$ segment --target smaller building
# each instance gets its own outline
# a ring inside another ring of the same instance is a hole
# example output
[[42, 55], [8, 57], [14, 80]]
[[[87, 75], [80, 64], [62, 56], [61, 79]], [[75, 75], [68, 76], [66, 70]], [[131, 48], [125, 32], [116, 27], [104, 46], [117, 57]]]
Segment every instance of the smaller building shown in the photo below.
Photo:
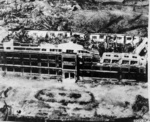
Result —
[[35, 36], [35, 35], [39, 37], [46, 37], [46, 35], [50, 37], [50, 38], [63, 37], [71, 37], [70, 32], [64, 31], [46, 31], [32, 30], [28, 30], [28, 35], [31, 36]]
[[106, 36], [106, 34], [98, 33], [93, 33], [91, 34], [90, 35], [90, 40], [92, 40], [96, 42], [102, 42], [106, 41], [107, 34]]
[[85, 39], [85, 35], [86, 34], [77, 32], [73, 32], [72, 31], [71, 36], [77, 36], [81, 39]]

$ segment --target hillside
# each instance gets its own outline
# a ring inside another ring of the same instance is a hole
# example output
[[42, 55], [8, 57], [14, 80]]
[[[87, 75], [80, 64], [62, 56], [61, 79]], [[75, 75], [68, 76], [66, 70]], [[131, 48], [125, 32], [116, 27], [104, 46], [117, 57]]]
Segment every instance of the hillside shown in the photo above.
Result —
[[26, 29], [53, 30], [57, 30], [76, 31], [86, 33], [96, 32], [121, 33], [135, 34], [136, 35], [147, 36], [148, 18], [148, 4], [149, 6], [148, 0], [139, 1], [135, 0], [130, 1], [128, 0], [70, 0], [72, 1], [66, 0], [59, 1], [57, 0], [52, 1], [46, 0], [32, 0], [28, 1], [24, 0], [20, 0], [16, 1], [16, 0], [7, 1], [7, 5], [3, 0], [1, 3], [1, 18], [3, 18], [1, 25], [9, 29], [17, 30], [23, 27], [23, 25]]

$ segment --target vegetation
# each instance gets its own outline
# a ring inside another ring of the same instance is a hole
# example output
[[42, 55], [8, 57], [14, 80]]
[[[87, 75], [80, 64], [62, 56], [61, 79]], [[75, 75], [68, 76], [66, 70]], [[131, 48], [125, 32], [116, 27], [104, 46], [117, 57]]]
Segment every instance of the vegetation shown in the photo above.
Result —
[[[133, 5], [128, 6], [127, 7], [126, 2], [112, 3], [107, 1], [107, 5], [103, 0], [70, 0], [72, 1], [64, 0], [60, 1], [56, 0], [50, 1], [49, 0], [45, 1], [40, 1], [36, 0], [38, 1], [32, 1], [28, 2], [24, 1], [11, 3], [12, 4], [8, 5], [3, 4], [4, 8], [4, 10], [0, 14], [3, 19], [4, 17], [5, 25], [2, 25], [12, 30], [18, 30], [23, 27], [27, 29], [46, 30], [55, 30], [70, 31], [74, 31], [86, 33], [96, 33], [100, 32], [105, 33], [120, 33], [139, 34], [143, 36], [147, 36], [148, 18], [147, 12], [148, 10], [146, 5], [143, 7], [141, 3], [141, 7], [137, 6], [136, 3], [132, 3]], [[8, 9], [5, 9], [5, 5], [6, 7]]]
[[140, 95], [137, 95], [136, 98], [135, 102], [132, 107], [133, 111], [135, 112], [139, 112], [141, 116], [142, 116], [149, 111], [148, 99], [147, 99]]

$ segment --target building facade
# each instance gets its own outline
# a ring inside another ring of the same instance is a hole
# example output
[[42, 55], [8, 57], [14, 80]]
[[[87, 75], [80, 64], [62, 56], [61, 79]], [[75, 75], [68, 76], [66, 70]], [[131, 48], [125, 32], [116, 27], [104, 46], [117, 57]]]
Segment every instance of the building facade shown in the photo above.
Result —
[[[92, 53], [89, 51], [82, 49], [82, 47], [77, 45], [78, 44], [71, 44], [72, 46], [73, 47], [69, 48], [69, 44], [59, 46], [56, 48], [50, 48], [40, 47], [36, 45], [24, 46], [5, 46], [1, 44], [0, 47], [0, 67], [1, 71], [5, 74], [16, 74], [24, 76], [28, 75], [33, 76], [39, 76], [49, 78], [54, 77], [52, 76], [58, 77], [64, 79], [68, 79], [83, 80], [87, 78], [99, 79], [108, 78], [121, 80], [122, 79], [134, 80], [141, 81], [146, 81], [147, 78], [146, 73], [146, 62], [144, 59], [137, 55], [121, 53], [104, 53], [101, 59], [99, 55]], [[66, 47], [66, 49], [63, 48]], [[63, 47], [61, 48], [58, 47]]]

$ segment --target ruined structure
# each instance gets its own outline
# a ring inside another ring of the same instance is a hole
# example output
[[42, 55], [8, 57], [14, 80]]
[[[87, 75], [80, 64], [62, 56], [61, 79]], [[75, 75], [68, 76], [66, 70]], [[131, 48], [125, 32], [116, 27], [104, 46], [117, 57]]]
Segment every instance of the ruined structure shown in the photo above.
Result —
[[72, 42], [56, 45], [51, 45], [45, 46], [48, 44], [42, 45], [37, 45], [33, 44], [21, 43], [15, 46], [13, 40], [12, 41], [4, 43], [0, 45], [0, 63], [1, 71], [5, 74], [12, 74], [25, 75], [38, 76], [50, 78], [54, 76], [63, 78], [64, 79], [68, 79], [82, 80], [85, 78], [101, 79], [106, 78], [116, 79], [120, 80], [124, 79], [142, 81], [146, 81], [146, 58], [140, 56], [136, 54], [120, 53], [104, 53], [102, 57], [100, 58], [99, 54], [94, 53], [91, 51], [86, 50], [80, 45], [76, 44]]

